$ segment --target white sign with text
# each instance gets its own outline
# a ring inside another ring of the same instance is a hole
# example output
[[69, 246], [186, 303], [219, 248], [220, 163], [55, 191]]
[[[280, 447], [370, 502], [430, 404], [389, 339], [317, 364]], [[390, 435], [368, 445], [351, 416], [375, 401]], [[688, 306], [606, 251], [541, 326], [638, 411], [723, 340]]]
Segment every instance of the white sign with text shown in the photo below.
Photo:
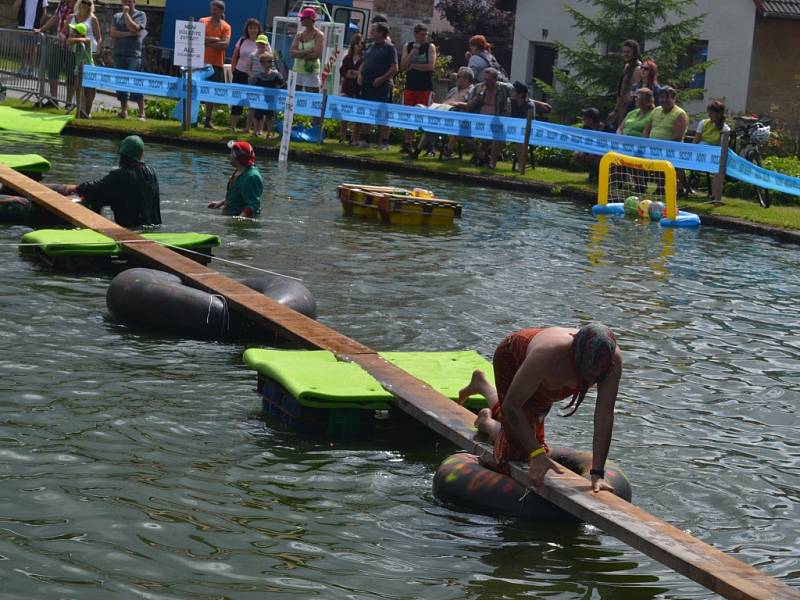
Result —
[[174, 65], [183, 67], [200, 68], [204, 67], [204, 54], [205, 24], [194, 21], [177, 20], [175, 24]]

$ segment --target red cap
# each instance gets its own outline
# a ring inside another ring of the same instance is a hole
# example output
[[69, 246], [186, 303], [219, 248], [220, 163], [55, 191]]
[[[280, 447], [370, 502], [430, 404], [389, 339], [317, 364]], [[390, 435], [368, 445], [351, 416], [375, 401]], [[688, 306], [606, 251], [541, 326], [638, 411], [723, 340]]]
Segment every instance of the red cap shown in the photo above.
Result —
[[234, 141], [232, 140], [228, 142], [227, 146], [233, 153], [238, 162], [243, 166], [253, 166], [255, 163], [255, 155], [254, 150], [248, 142], [244, 141]]

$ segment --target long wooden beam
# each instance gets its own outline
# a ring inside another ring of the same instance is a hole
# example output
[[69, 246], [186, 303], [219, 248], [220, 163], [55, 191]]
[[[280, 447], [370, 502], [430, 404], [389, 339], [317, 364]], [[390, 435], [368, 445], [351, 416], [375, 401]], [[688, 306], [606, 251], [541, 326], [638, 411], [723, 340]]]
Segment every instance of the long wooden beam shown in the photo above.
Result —
[[[312, 347], [331, 351], [341, 358], [358, 363], [395, 396], [397, 406], [458, 446], [478, 454], [486, 462], [493, 462], [492, 449], [476, 439], [473, 429], [474, 415], [409, 374], [381, 358], [377, 352], [319, 323], [293, 311], [231, 279], [117, 225], [101, 216], [0, 164], [0, 181], [72, 224], [100, 232], [122, 243], [128, 252], [160, 268], [176, 274], [187, 284], [226, 297], [231, 307], [272, 330]], [[800, 599], [800, 591], [726, 554], [608, 492], [592, 493], [588, 480], [566, 471], [563, 475], [550, 474], [544, 485], [535, 492], [577, 517], [600, 528], [653, 558], [726, 598], [744, 600]], [[513, 464], [512, 476], [524, 485], [527, 481], [527, 470], [523, 464]]]

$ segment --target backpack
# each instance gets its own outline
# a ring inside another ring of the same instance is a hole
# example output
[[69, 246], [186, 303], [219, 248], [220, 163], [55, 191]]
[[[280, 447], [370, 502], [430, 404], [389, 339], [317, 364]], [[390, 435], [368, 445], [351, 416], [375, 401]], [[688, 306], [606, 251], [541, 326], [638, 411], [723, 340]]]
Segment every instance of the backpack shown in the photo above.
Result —
[[503, 82], [510, 82], [509, 76], [505, 70], [493, 54], [489, 53], [487, 58], [487, 54], [483, 52], [477, 55], [487, 63], [487, 68], [490, 67], [495, 69], [498, 73], [498, 81]]

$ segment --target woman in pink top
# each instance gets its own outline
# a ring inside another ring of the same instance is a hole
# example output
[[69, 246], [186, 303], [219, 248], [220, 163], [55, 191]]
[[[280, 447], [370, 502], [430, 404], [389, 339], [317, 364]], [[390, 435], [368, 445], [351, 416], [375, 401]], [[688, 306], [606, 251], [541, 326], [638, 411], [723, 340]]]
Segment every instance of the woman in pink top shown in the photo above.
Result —
[[[246, 22], [242, 37], [238, 40], [235, 46], [231, 62], [232, 68], [232, 82], [236, 84], [247, 84], [248, 80], [249, 56], [256, 51], [256, 39], [262, 32], [262, 28], [260, 22], [254, 18], [250, 18]], [[234, 105], [231, 109], [230, 121], [232, 130], [235, 131], [241, 119], [243, 111], [243, 107]]]

